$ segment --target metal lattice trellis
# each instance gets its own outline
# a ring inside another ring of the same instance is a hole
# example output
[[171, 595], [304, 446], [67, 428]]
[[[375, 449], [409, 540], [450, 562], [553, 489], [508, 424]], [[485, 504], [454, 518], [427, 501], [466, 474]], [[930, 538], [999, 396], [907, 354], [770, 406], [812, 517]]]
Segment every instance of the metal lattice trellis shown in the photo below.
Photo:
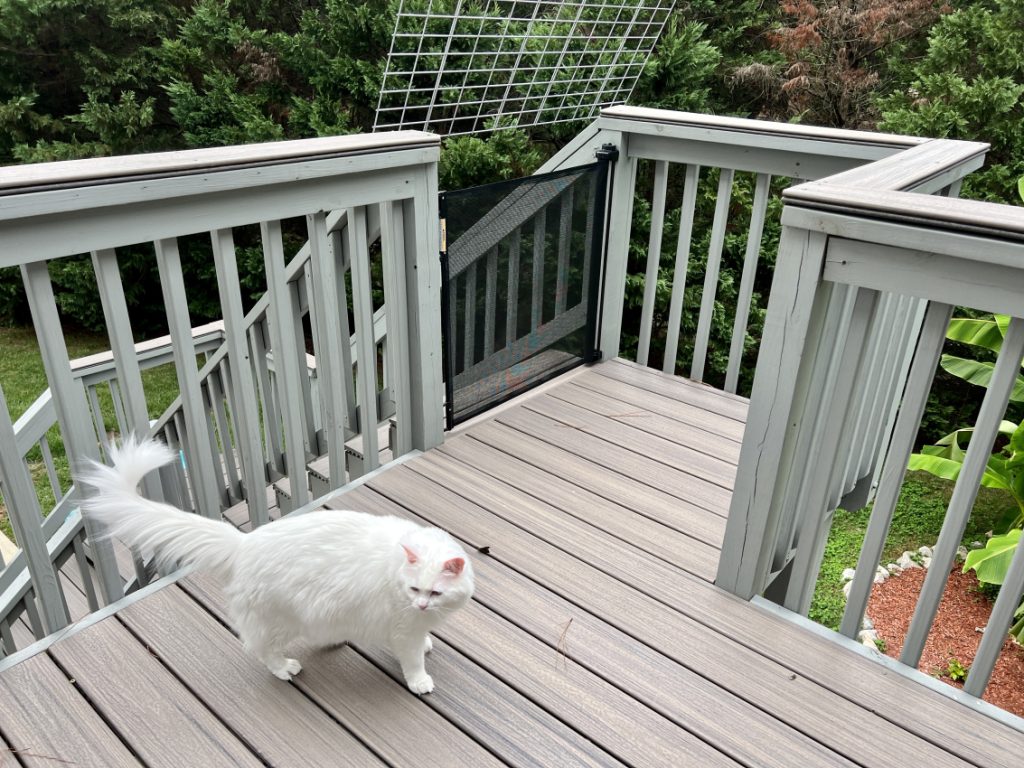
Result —
[[676, 2], [671, 0], [400, 0], [391, 50], [382, 83], [374, 130], [419, 129], [450, 135], [513, 127], [521, 127], [594, 118], [602, 107], [626, 102]]

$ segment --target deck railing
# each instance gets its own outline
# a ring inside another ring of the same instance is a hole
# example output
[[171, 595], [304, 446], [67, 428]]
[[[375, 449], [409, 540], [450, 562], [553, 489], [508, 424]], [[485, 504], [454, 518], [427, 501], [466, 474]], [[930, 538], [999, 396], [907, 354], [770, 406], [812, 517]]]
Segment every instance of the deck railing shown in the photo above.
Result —
[[[842, 631], [855, 634], [884, 536], [952, 302], [1024, 316], [1020, 301], [1023, 226], [1017, 212], [955, 200], [962, 177], [982, 165], [986, 145], [824, 129], [618, 107], [607, 111], [540, 170], [555, 170], [592, 162], [595, 150], [610, 143], [620, 153], [611, 182], [599, 343], [603, 357], [617, 356], [626, 337], [637, 361], [744, 394], [743, 355], [760, 347], [749, 416], [717, 584], [744, 597], [762, 594], [805, 614], [834, 509], [879, 494]], [[90, 417], [86, 391], [69, 368], [45, 261], [91, 251], [108, 324], [124, 428], [158, 433], [183, 452], [184, 462], [145, 490], [212, 517], [244, 499], [254, 525], [266, 520], [265, 484], [275, 483], [283, 509], [310, 501], [309, 462], [319, 460], [320, 491], [342, 485], [378, 462], [378, 433], [390, 416], [396, 425], [388, 447], [396, 455], [440, 443], [442, 416], [436, 169], [436, 141], [422, 134], [397, 134], [175, 155], [176, 160], [107, 161], [10, 172], [0, 223], [0, 265], [21, 264], [64, 442], [73, 458], [98, 457], [104, 437]], [[155, 243], [181, 397], [150, 426], [114, 249], [140, 240]], [[51, 631], [67, 620], [53, 566], [70, 545], [54, 547], [55, 525], [34, 506], [31, 484], [5, 408], [0, 408], [0, 463], [6, 499], [15, 501], [16, 531], [29, 566], [29, 603], [39, 607], [38, 626]], [[224, 341], [197, 370], [177, 236], [209, 230], [222, 302]], [[232, 228], [256, 223], [261, 227], [267, 294], [246, 313], [239, 293]], [[985, 461], [980, 447], [969, 455], [936, 555], [933, 574], [948, 566]], [[729, 315], [719, 299], [725, 243], [745, 232], [740, 282]], [[99, 577], [99, 601], [115, 600], [125, 586], [108, 545], [98, 542], [87, 552]], [[641, 254], [646, 274], [637, 328], [624, 328], [626, 278], [631, 246]], [[695, 239], [705, 226], [709, 242], [699, 303], [686, 307], [686, 275]], [[969, 691], [984, 688], [985, 670], [1012, 596], [999, 601]], [[971, 446], [984, 444], [1005, 403], [1004, 390], [993, 384]], [[759, 284], [772, 284], [762, 339], [752, 338], [747, 327]], [[304, 216], [308, 242], [286, 260], [282, 220]], [[782, 208], [781, 238], [772, 278], [765, 224]], [[930, 624], [936, 586], [927, 586], [909, 648]], [[1002, 357], [1020, 360], [1022, 320], [1014, 322]], [[675, 257], [663, 257], [665, 222], [679, 216]], [[634, 206], [637, 198], [650, 202], [649, 230], [643, 244], [632, 242], [645, 223]], [[1017, 557], [1004, 595], [1024, 588], [1024, 558]], [[714, 348], [712, 327], [731, 327], [728, 351]], [[751, 208], [733, 204], [739, 178], [748, 186]], [[688, 368], [679, 371], [678, 351], [693, 346]], [[713, 202], [705, 220], [698, 211], [701, 190]], [[683, 179], [678, 200], [670, 195], [672, 177]], [[723, 363], [721, 377], [711, 374], [711, 354]], [[663, 313], [657, 291], [670, 293]]]
[[[119, 432], [160, 433], [182, 451], [182, 464], [146, 481], [145, 491], [216, 518], [235, 501], [247, 501], [253, 525], [267, 520], [266, 486], [275, 481], [292, 505], [309, 501], [308, 463], [322, 457], [328, 482], [335, 487], [377, 465], [377, 431], [392, 421], [390, 452], [395, 455], [440, 443], [443, 417], [438, 300], [436, 138], [411, 131], [386, 136], [347, 137], [4, 169], [0, 176], [0, 266], [20, 266], [52, 396], [19, 422], [18, 437], [0, 394], [0, 484], [22, 554], [0, 574], [4, 584], [0, 632], [5, 654], [16, 648], [10, 630], [14, 615], [24, 609], [37, 636], [60, 629], [69, 619], [57, 569], [73, 554], [89, 560], [84, 575], [93, 607], [118, 600], [127, 585], [145, 583], [147, 565], [137, 562], [133, 578], [119, 569], [113, 547], [77, 515], [77, 491], [54, 485], [61, 504], [45, 517], [24, 460], [27, 449], [38, 442], [47, 456], [46, 434], [55, 416], [71, 465], [103, 456], [108, 437], [95, 394], [97, 386], [111, 386]], [[180, 396], [152, 425], [140, 370], [148, 362], [136, 349], [115, 249], [149, 242], [159, 270]], [[90, 252], [111, 344], [109, 358], [79, 372], [71, 368], [46, 263]], [[214, 345], [194, 338], [178, 237], [209, 232], [223, 316]], [[234, 243], [236, 227], [260, 226], [267, 289], [264, 298], [244, 313]], [[307, 243], [294, 255], [286, 252], [285, 232], [302, 231]], [[385, 300], [375, 308], [374, 292]]]
[[[965, 457], [900, 658], [915, 668], [930, 631], [1024, 354], [1024, 209], [906, 192], [906, 180], [940, 169], [967, 147], [937, 141], [881, 165], [787, 190], [776, 280], [759, 361], [718, 582], [742, 595], [758, 594], [776, 579], [775, 600], [794, 611], [806, 613], [834, 507], [825, 480], [843, 471], [851, 456], [843, 452], [848, 435], [870, 422], [895, 422], [877, 477], [877, 494], [840, 631], [851, 638], [857, 636], [954, 306], [1004, 314], [1012, 318]], [[875, 363], [869, 331], [884, 322], [887, 307], [909, 300], [922, 307], [924, 319], [905, 381], [891, 400], [863, 390]], [[963, 690], [973, 696], [982, 696], [1024, 590], [1024, 551], [1022, 547], [1013, 558]], [[803, 532], [795, 542], [786, 538], [797, 509]], [[852, 319], [835, 330], [841, 305]], [[793, 553], [785, 564], [777, 560], [780, 545]]]

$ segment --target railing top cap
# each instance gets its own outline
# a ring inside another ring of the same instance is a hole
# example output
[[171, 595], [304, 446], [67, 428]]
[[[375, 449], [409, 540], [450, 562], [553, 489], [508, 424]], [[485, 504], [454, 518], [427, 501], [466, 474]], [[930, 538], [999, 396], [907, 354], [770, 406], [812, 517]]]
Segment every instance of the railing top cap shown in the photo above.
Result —
[[807, 140], [837, 141], [851, 143], [869, 144], [897, 148], [909, 148], [929, 141], [930, 139], [910, 136], [775, 122], [761, 120], [683, 112], [670, 110], [620, 105], [603, 109], [600, 116], [605, 117], [722, 130], [790, 137]]
[[276, 164], [284, 162], [373, 153], [439, 145], [439, 136], [419, 131], [397, 131], [384, 133], [351, 135], [200, 149], [0, 167], [0, 195], [46, 188], [84, 186], [100, 182], [106, 183], [150, 177]]

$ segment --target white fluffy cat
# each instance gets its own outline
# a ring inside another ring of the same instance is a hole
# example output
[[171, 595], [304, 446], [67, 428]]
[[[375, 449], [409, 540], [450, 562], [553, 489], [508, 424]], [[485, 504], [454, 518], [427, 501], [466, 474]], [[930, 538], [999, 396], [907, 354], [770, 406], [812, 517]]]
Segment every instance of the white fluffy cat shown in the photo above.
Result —
[[146, 474], [179, 458], [169, 448], [152, 440], [138, 441], [130, 437], [110, 452], [115, 467], [96, 464], [79, 479], [96, 490], [83, 503], [83, 511], [146, 557], [154, 555], [159, 566], [190, 563], [220, 571], [225, 577], [228, 612], [247, 650], [261, 660], [276, 677], [287, 681], [302, 668], [297, 660], [284, 654], [294, 644], [325, 646], [346, 641], [389, 648], [400, 663], [408, 688], [416, 694], [430, 693], [434, 681], [425, 671], [424, 654], [432, 649], [429, 634], [448, 615], [468, 602], [473, 592], [473, 571], [466, 553], [450, 535], [438, 528], [424, 528], [406, 520], [351, 511], [321, 511], [283, 518], [245, 534], [225, 522], [208, 519], [140, 496], [136, 487]]

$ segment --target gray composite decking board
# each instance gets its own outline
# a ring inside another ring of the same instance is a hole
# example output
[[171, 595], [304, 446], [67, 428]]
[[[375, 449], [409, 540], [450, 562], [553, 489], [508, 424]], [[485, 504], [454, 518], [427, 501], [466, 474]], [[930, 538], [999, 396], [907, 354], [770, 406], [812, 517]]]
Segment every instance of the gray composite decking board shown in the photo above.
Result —
[[556, 419], [549, 418], [532, 410], [517, 408], [497, 416], [496, 421], [552, 445], [563, 448], [636, 482], [645, 484], [726, 518], [731, 495], [726, 489], [640, 453], [606, 441], [579, 429], [575, 429]]
[[[600, 766], [621, 766], [620, 762], [523, 697], [491, 673], [435, 636], [435, 649], [427, 658], [427, 669], [435, 678], [435, 690], [429, 696], [418, 698], [407, 692], [397, 663], [388, 652], [378, 649], [360, 649], [359, 653], [389, 674], [410, 700], [425, 703], [478, 742], [486, 745], [510, 765], [555, 765], [571, 756], [574, 764]], [[216, 580], [206, 574], [193, 574], [183, 582], [182, 587], [214, 613], [222, 611], [221, 589]], [[317, 653], [309, 657], [302, 673], [295, 678], [298, 685], [305, 685], [321, 654]], [[527, 743], [515, 739], [515, 734], [528, 734]]]
[[[711, 680], [643, 644], [598, 617], [558, 596], [543, 584], [532, 581], [495, 558], [478, 555], [473, 559], [477, 583], [476, 600], [547, 645], [555, 653], [556, 664], [563, 654], [652, 707], [681, 726], [692, 728], [710, 743], [744, 763], [760, 766], [822, 765], [853, 765], [849, 761], [748, 703]], [[395, 514], [424, 522], [415, 512], [399, 506], [367, 487], [351, 492], [359, 509], [379, 514]]]
[[624, 421], [618, 422], [589, 410], [558, 399], [550, 395], [542, 395], [524, 402], [522, 408], [558, 421], [576, 431], [581, 431], [608, 442], [654, 458], [660, 462], [717, 486], [727, 499], [735, 482], [736, 466], [725, 459], [712, 456], [689, 447], [644, 431]]
[[547, 472], [551, 475], [591, 490], [609, 501], [639, 513], [681, 532], [719, 548], [725, 532], [725, 518], [650, 486], [635, 482], [627, 483], [622, 476], [571, 452], [567, 449], [551, 445], [496, 421], [478, 424], [464, 436], [477, 443], [490, 446]]
[[[691, 596], [697, 607], [678, 602], [666, 604], [648, 596], [651, 580], [640, 576], [641, 569], [627, 559], [624, 566], [606, 573], [593, 565], [591, 549], [571, 540], [567, 548], [558, 548], [499, 518], [483, 506], [461, 501], [419, 475], [419, 486], [399, 488], [395, 482], [397, 470], [407, 466], [388, 472], [388, 482], [370, 482], [370, 488], [452, 532], [472, 547], [489, 546], [491, 555], [542, 584], [547, 584], [591, 612], [643, 640], [655, 632], [654, 648], [676, 648], [672, 656], [682, 663], [704, 657], [700, 666], [720, 670], [712, 677], [732, 680], [728, 687], [735, 692], [767, 673], [772, 682], [765, 684], [765, 708], [796, 708], [794, 726], [806, 732], [816, 727], [814, 736], [825, 743], [841, 742], [836, 749], [873, 765], [889, 765], [893, 754], [904, 754], [909, 758], [926, 754], [937, 765], [960, 765], [958, 760], [873, 714], [883, 693], [876, 684], [874, 694], [859, 705], [846, 700], [845, 691], [838, 696], [818, 681], [809, 680], [773, 660], [776, 647], [744, 648], [763, 637], [774, 638], [770, 631], [756, 626], [758, 618], [769, 614], [680, 571], [674, 581], [700, 586]], [[713, 608], [719, 602], [750, 612], [755, 627], [741, 627], [737, 641], [720, 632]], [[812, 637], [801, 630], [787, 640], [797, 657]], [[862, 661], [869, 667], [858, 671], [860, 678], [877, 682], [881, 670], [848, 652], [850, 659]], [[877, 737], [864, 744], [864, 732]], [[346, 503], [358, 497], [354, 491], [346, 496]], [[822, 713], [829, 715], [823, 720], [815, 720]], [[849, 727], [837, 729], [837, 721]]]
[[[638, 546], [645, 551], [709, 581], [715, 580], [719, 550], [605, 500], [597, 495], [559, 479], [544, 475], [542, 471], [489, 447], [467, 439], [456, 438], [447, 442], [440, 451], [428, 453], [411, 468], [430, 476], [437, 470], [446, 487], [457, 492], [459, 488], [472, 489], [486, 483], [493, 488], [511, 488], [585, 521], [622, 541]], [[447, 482], [455, 475], [458, 481]]]
[[[544, 537], [561, 550], [586, 559], [592, 565], [603, 564], [607, 573], [620, 578], [629, 577], [630, 583], [665, 605], [676, 607], [699, 621], [707, 621], [712, 617], [716, 629], [778, 661], [800, 675], [804, 675], [869, 709], [878, 708], [880, 676], [894, 685], [893, 697], [920, 701], [924, 711], [919, 714], [915, 708], [891, 707], [880, 712], [887, 718], [935, 743], [956, 742], [964, 759], [973, 760], [991, 750], [991, 746], [983, 746], [983, 740], [956, 727], [957, 733], [950, 735], [957, 717], [966, 716], [963, 707], [900, 676], [887, 676], [873, 663], [803, 630], [721, 590], [709, 589], [697, 578], [649, 557], [639, 568], [635, 557], [614, 542], [601, 543], [593, 539], [579, 521], [569, 518], [544, 526]], [[403, 478], [415, 461], [391, 471], [388, 481], [370, 485], [392, 497], [398, 490], [409, 493]], [[529, 531], [535, 522], [532, 517], [520, 514], [518, 520], [513, 516], [522, 510], [503, 508], [500, 516]], [[1021, 736], [1005, 726], [993, 722], [991, 728], [1007, 746], [1021, 743]], [[977, 715], [979, 729], [985, 731], [990, 719]], [[436, 486], [438, 494], [457, 504], [440, 486]], [[1002, 764], [998, 751], [988, 765]], [[421, 490], [412, 494], [412, 503], [426, 492]], [[456, 526], [460, 520], [456, 517], [451, 524]]]
[[117, 617], [160, 656], [163, 661], [188, 688], [209, 707], [218, 712], [227, 726], [264, 760], [274, 765], [331, 767], [340, 764], [377, 768], [383, 762], [298, 689], [273, 677], [262, 664], [246, 654], [237, 639], [181, 589], [174, 586], [159, 591], [119, 612]]
[[[391, 765], [409, 765], [422, 760], [428, 765], [449, 763], [496, 768], [505, 764], [452, 724], [425, 705], [424, 700], [408, 691], [401, 677], [391, 678], [350, 646], [317, 651], [302, 658], [303, 670], [293, 683], [330, 715], [343, 724]], [[223, 592], [218, 580], [208, 574], [192, 574], [181, 582], [181, 587], [205, 608], [221, 620], [226, 621]]]
[[[551, 714], [533, 704], [508, 685], [443, 641], [434, 637], [434, 650], [427, 658], [427, 671], [435, 677], [435, 692], [420, 700], [491, 750], [510, 765], [543, 767], [561, 764], [615, 768], [620, 768], [623, 764], [571, 729]], [[219, 591], [212, 579], [196, 573], [182, 586], [212, 609], [216, 609]], [[396, 661], [384, 650], [360, 649], [361, 653], [401, 684], [402, 676]], [[317, 663], [312, 657], [304, 670]]]
[[509, 487], [468, 482], [450, 469], [440, 469], [437, 464], [424, 468], [405, 465], [391, 470], [394, 474], [386, 484], [370, 484], [406, 506], [415, 508], [417, 494], [432, 493], [465, 514], [474, 505], [484, 506], [491, 515], [519, 528], [540, 540], [550, 543], [568, 553], [585, 554], [589, 563], [608, 572], [627, 571], [640, 586], [656, 593], [658, 580], [680, 578], [685, 574], [695, 580], [699, 578], [657, 558], [630, 543], [614, 540], [588, 523], [564, 514], [557, 509]]
[[176, 768], [186, 759], [194, 765], [215, 766], [263, 766], [262, 762], [222, 724], [216, 715], [179, 683], [151, 652], [141, 645], [117, 619], [109, 617], [84, 631], [71, 635], [50, 648], [49, 653], [76, 683], [93, 706], [147, 766]]
[[639, 365], [634, 362], [617, 358], [601, 365], [594, 366], [591, 370], [596, 374], [634, 385], [638, 387], [693, 406], [703, 410], [708, 410], [744, 423], [749, 403], [748, 399], [712, 387], [708, 385], [675, 376], [670, 377], [655, 369]]
[[745, 422], [709, 410], [697, 408], [691, 405], [624, 381], [601, 375], [593, 367], [571, 381], [575, 385], [619, 399], [625, 402], [641, 405], [649, 410], [675, 422], [691, 425], [738, 443], [742, 441]]
[[97, 713], [47, 654], [40, 654], [4, 671], [0, 676], [0, 731], [9, 748], [17, 750], [20, 763], [12, 759], [8, 762], [0, 753], [0, 765], [24, 765], [33, 768], [51, 768], [64, 764], [94, 768], [129, 768], [142, 765]]
[[734, 466], [738, 463], [740, 443], [723, 437], [710, 431], [667, 418], [647, 408], [644, 402], [630, 402], [568, 382], [562, 386], [548, 393], [551, 397], [648, 433], [670, 442], [678, 444], [705, 454]]

